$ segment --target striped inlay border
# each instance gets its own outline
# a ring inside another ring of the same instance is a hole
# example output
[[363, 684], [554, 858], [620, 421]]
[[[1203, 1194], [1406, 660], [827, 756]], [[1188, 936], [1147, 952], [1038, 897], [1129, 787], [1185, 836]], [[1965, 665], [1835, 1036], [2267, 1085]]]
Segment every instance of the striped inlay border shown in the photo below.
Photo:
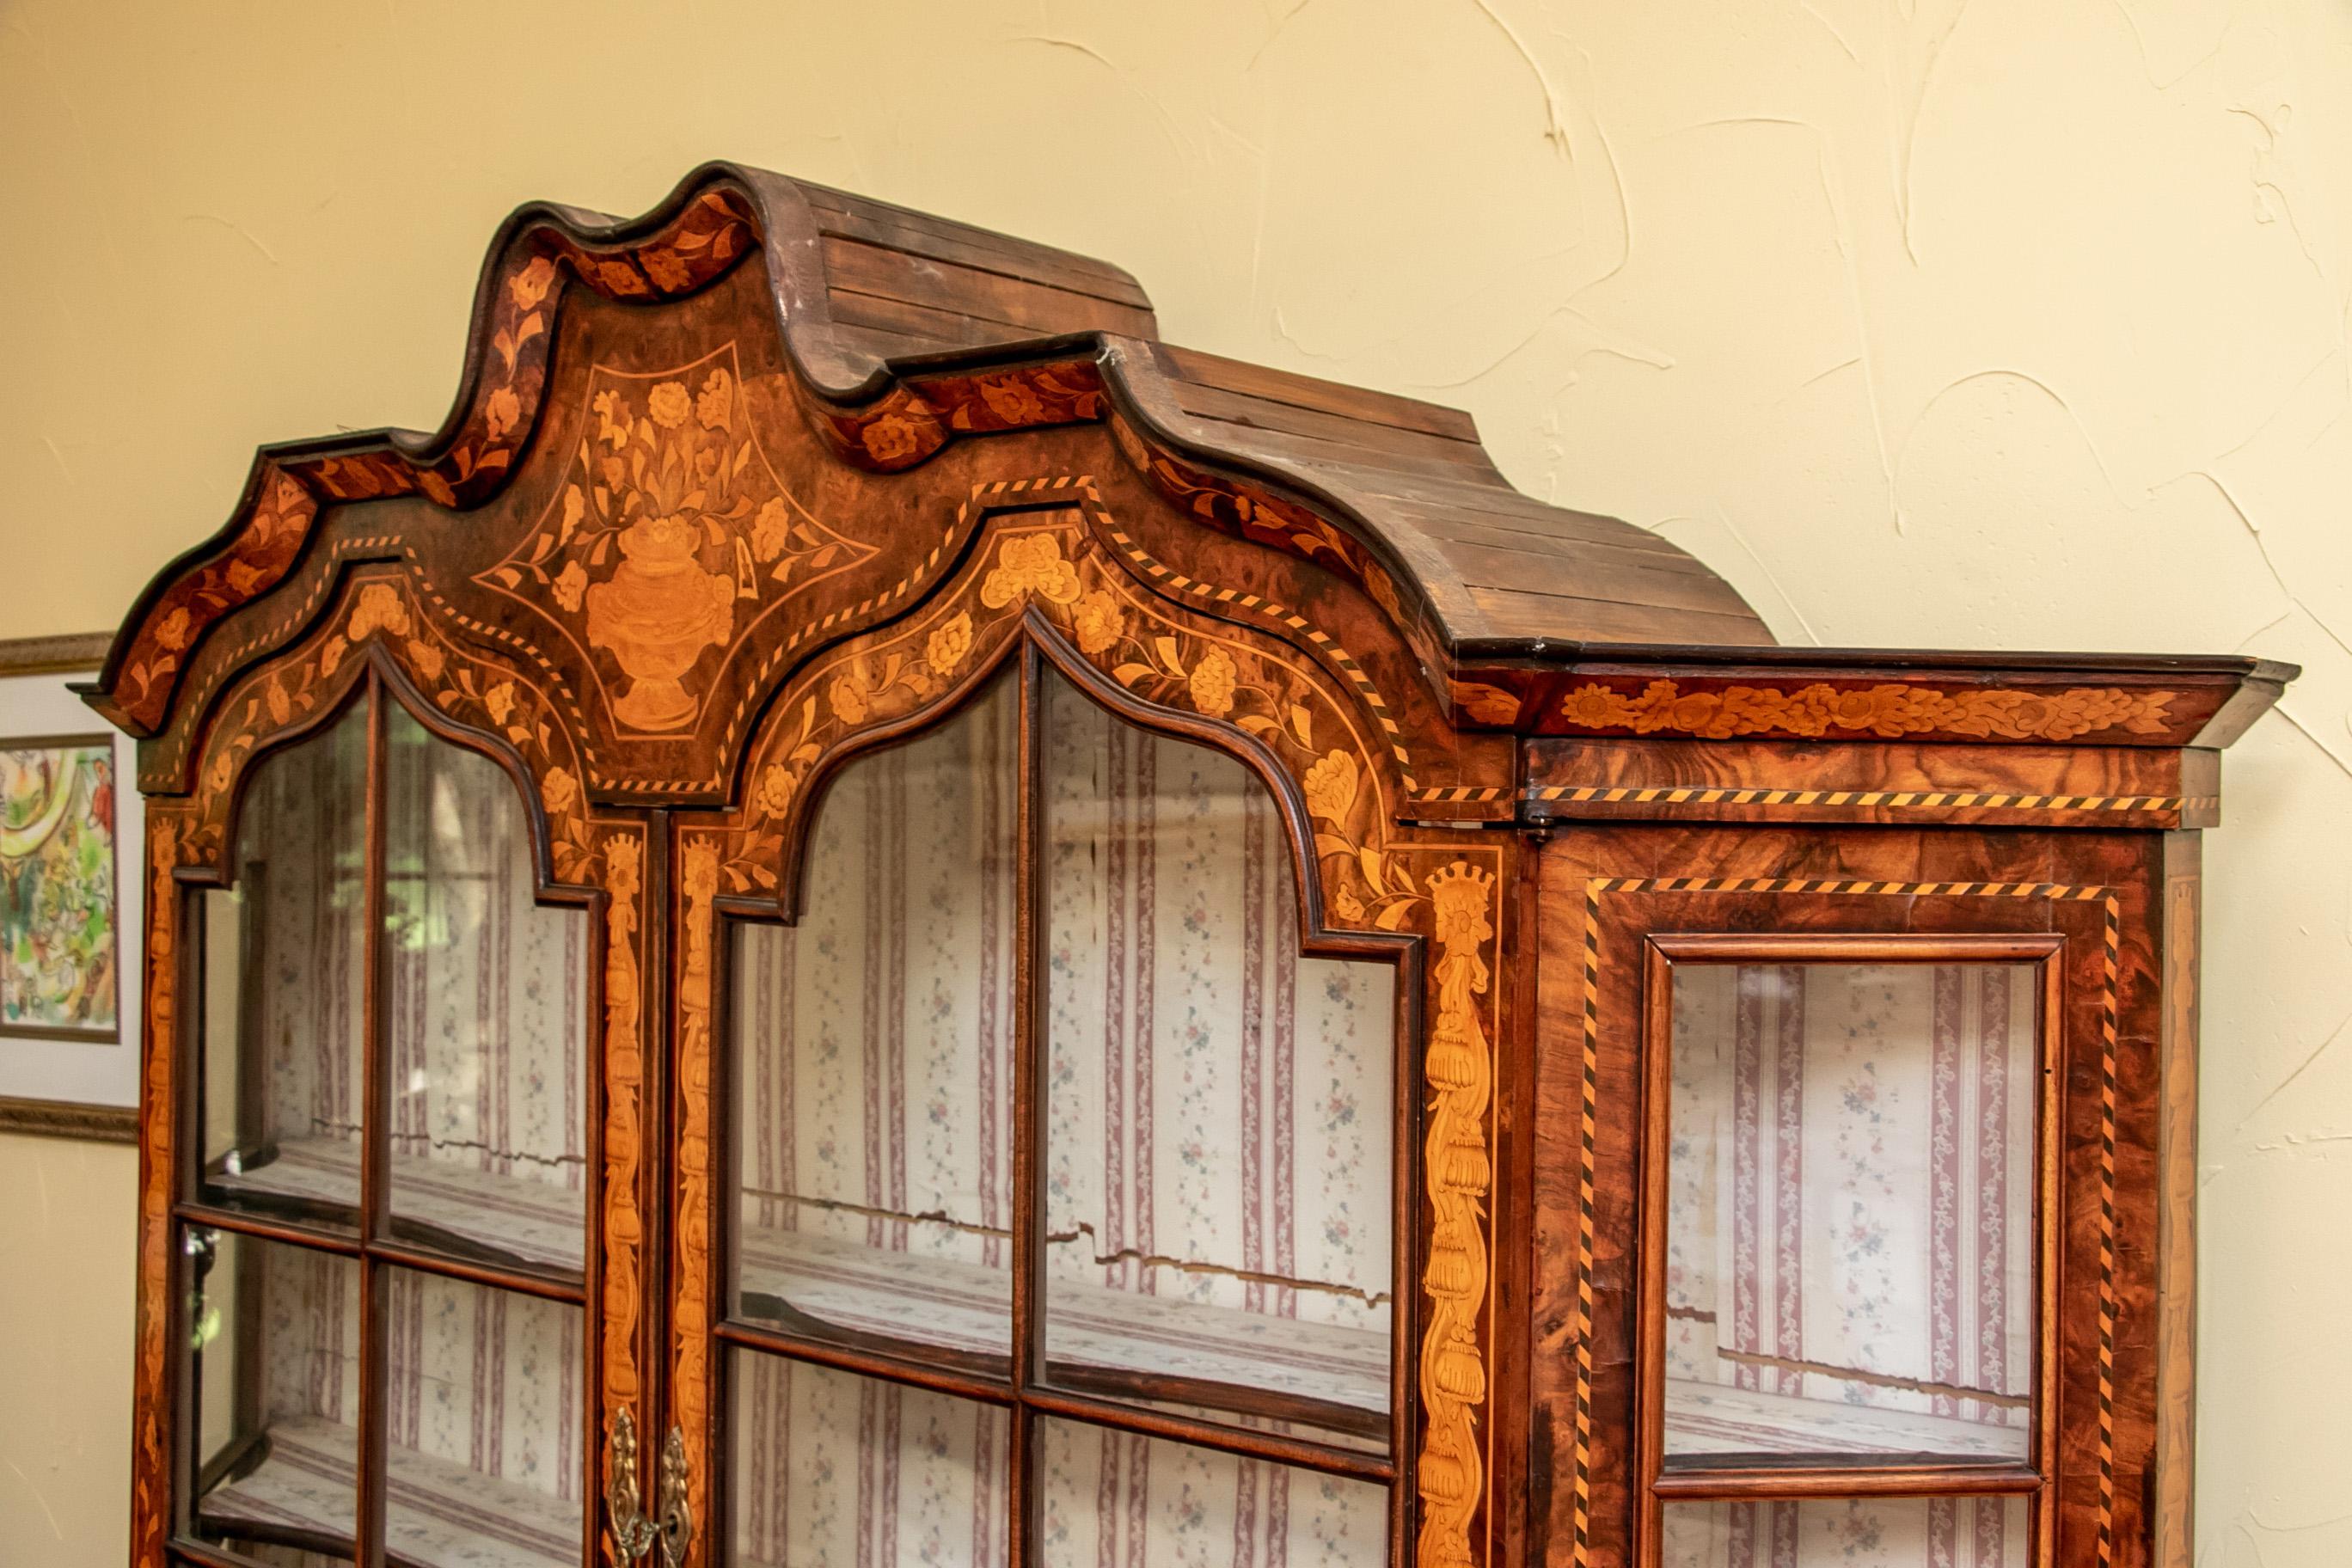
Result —
[[[1603, 963], [1601, 938], [1601, 899], [1606, 895], [1628, 893], [1805, 894], [1854, 896], [2016, 898], [2098, 903], [2103, 906], [2098, 1194], [2100, 1221], [2097, 1279], [2097, 1568], [2112, 1568], [2115, 1558], [2115, 1415], [2114, 1363], [2120, 1296], [2116, 1279], [2120, 938], [2120, 906], [2117, 889], [2105, 885], [1983, 881], [1912, 882], [1822, 879], [1594, 878], [1586, 880], [1583, 1033], [1577, 1264], [1577, 1315], [1573, 1535], [1576, 1563], [1591, 1563], [1593, 1291], [1600, 1028], [1599, 994]], [[2054, 1530], [2055, 1519], [2044, 1519], [2042, 1529]]]

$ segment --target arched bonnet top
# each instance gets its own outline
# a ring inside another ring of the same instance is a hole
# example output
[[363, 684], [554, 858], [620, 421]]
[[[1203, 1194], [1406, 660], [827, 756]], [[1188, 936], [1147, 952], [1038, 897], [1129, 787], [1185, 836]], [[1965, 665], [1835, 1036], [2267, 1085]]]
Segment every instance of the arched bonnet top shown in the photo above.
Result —
[[[759, 257], [765, 351], [836, 466], [878, 477], [923, 468], [967, 437], [1104, 425], [1141, 483], [1193, 522], [1308, 563], [1357, 589], [1392, 629], [1384, 679], [1420, 687], [1416, 700], [1440, 729], [1538, 735], [1791, 736], [2223, 745], [2292, 672], [2252, 660], [1917, 654], [1783, 648], [1730, 584], [1676, 545], [1624, 521], [1539, 503], [1503, 479], [1464, 413], [1165, 344], [1149, 299], [1129, 273], [1100, 261], [735, 164], [699, 168], [650, 213], [632, 221], [543, 203], [520, 208], [496, 236], [476, 295], [463, 381], [452, 413], [436, 434], [380, 431], [265, 449], [227, 525], [168, 565], [135, 605], [89, 697], [105, 715], [142, 739], [172, 731], [188, 689], [219, 689], [234, 664], [268, 652], [240, 614], [318, 564], [324, 520], [351, 503], [401, 497], [449, 512], [485, 507], [547, 455], [545, 431], [596, 447], [591, 371], [554, 362], [571, 290], [585, 289], [588, 308], [665, 304], [743, 285], [743, 263]], [[1509, 794], [1509, 763], [1457, 772], [1487, 779], [1486, 797]], [[465, 519], [456, 519], [437, 537], [463, 541]]]

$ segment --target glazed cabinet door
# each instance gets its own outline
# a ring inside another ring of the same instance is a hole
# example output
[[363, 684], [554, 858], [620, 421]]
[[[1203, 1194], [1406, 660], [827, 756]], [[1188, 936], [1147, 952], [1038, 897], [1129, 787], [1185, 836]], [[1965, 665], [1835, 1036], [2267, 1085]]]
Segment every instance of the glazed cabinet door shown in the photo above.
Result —
[[544, 886], [520, 773], [440, 728], [433, 710], [373, 672], [341, 711], [244, 771], [217, 871], [181, 893], [184, 1090], [177, 1098], [173, 1552], [194, 1562], [267, 1564], [387, 1563], [421, 1568], [571, 1568], [599, 1561], [604, 1390], [597, 1319], [604, 1213], [601, 992], [611, 941], [634, 937], [601, 898]]
[[[694, 1201], [698, 1125], [711, 1129], [708, 1209], [680, 1214], [682, 1241], [708, 1216], [710, 1318], [699, 1342], [692, 1307], [681, 1314], [679, 1402], [711, 1435], [708, 1564], [739, 1568], [1300, 1561], [1372, 1568], [1403, 1549], [1394, 1478], [1402, 1426], [1396, 1158], [1401, 943], [1305, 941], [1294, 842], [1271, 790], [1230, 754], [1129, 721], [1030, 648], [934, 726], [851, 758], [827, 782], [800, 840], [790, 920], [718, 839], [682, 835], [684, 1199]], [[696, 1095], [704, 1040], [711, 1050], [708, 1100]]]
[[[1559, 1300], [1580, 1274], [1591, 1280], [1588, 1361], [1538, 1362], [1538, 1405], [1581, 1414], [1582, 1489], [1552, 1484], [1554, 1541], [1568, 1504], [1589, 1539], [1622, 1539], [1625, 1561], [1643, 1568], [1727, 1568], [1768, 1561], [1790, 1568], [1994, 1568], [2114, 1563], [2118, 1434], [2113, 1389], [2119, 1320], [2118, 1139], [2126, 1118], [2118, 1019], [2149, 1015], [2135, 863], [2092, 841], [2071, 878], [2036, 856], [2035, 878], [1916, 873], [1959, 841], [1870, 840], [1912, 876], [1704, 874], [1716, 852], [1744, 870], [1778, 852], [1790, 867], [1834, 854], [1829, 836], [1754, 834], [1745, 849], [1730, 832], [1685, 834], [1675, 875], [1547, 875], [1548, 965], [1574, 964], [1588, 1002], [1578, 1029], [1547, 1045], [1538, 1132], [1539, 1266]], [[1598, 835], [1586, 871], [1640, 863]], [[1592, 1203], [1570, 1207], [1555, 1198], [1589, 1184]]]

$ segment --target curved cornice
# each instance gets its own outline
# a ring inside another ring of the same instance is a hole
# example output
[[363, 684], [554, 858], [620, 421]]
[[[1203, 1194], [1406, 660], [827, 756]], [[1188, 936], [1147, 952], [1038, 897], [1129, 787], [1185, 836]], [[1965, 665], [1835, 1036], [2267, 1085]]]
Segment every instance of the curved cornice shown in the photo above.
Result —
[[1550, 509], [1512, 491], [1487, 459], [1465, 417], [1443, 410], [1160, 345], [1149, 300], [1129, 275], [1106, 264], [727, 163], [694, 171], [649, 213], [630, 220], [544, 202], [520, 207], [498, 230], [477, 287], [461, 381], [449, 415], [435, 433], [381, 430], [262, 448], [227, 523], [168, 565], [136, 602], [109, 655], [92, 702], [135, 735], [159, 732], [195, 647], [219, 620], [283, 581], [314, 535], [325, 507], [414, 493], [452, 510], [478, 507], [502, 489], [542, 416], [556, 321], [574, 286], [623, 304], [661, 304], [705, 289], [755, 253], [762, 257], [775, 326], [811, 421], [844, 462], [883, 473], [919, 466], [956, 437], [1067, 423], [1108, 422], [1126, 455], [1175, 504], [1202, 523], [1336, 569], [1362, 586], [1397, 625], [1443, 695], [1460, 647], [1523, 641], [1530, 625], [1554, 649], [1596, 639], [1759, 645], [1770, 637], [1729, 587], [1676, 548], [1627, 524]]

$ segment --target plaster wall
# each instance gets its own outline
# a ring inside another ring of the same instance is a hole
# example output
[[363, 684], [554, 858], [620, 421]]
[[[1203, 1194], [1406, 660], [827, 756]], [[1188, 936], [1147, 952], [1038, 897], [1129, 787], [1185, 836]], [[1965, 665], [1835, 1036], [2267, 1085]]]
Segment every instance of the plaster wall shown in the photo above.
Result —
[[[452, 395], [477, 264], [499, 218], [531, 196], [635, 214], [702, 158], [727, 155], [1117, 259], [1146, 281], [1171, 340], [1468, 407], [1510, 477], [1534, 492], [1657, 528], [1715, 563], [1790, 642], [2253, 651], [2303, 662], [2309, 673], [2230, 755], [2227, 826], [2209, 837], [2198, 1563], [2207, 1568], [2332, 1568], [2352, 1558], [2352, 8], [2326, 0], [1191, 0], [1186, 5], [506, 3], [128, 5], [119, 0], [0, 0], [0, 637], [110, 627], [149, 572], [226, 514], [257, 442], [387, 424], [432, 428]], [[120, 1563], [127, 1467], [129, 1154], [0, 1142], [0, 1556], [59, 1564]]]

